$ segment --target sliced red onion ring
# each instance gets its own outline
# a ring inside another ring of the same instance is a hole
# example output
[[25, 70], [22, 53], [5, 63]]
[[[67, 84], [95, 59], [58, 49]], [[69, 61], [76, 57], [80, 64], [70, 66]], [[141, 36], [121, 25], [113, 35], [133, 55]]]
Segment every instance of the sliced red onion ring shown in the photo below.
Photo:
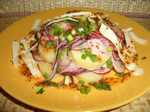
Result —
[[107, 66], [103, 66], [98, 69], [92, 71], [96, 73], [99, 74], [105, 74], [111, 71], [111, 69], [106, 67]]
[[73, 42], [71, 48], [72, 49], [79, 49], [79, 46], [87, 41], [85, 38], [77, 37], [76, 38]]
[[85, 69], [84, 69], [80, 67], [79, 67], [72, 62], [69, 64], [70, 65], [65, 68], [63, 69], [65, 70], [61, 71], [61, 74], [64, 75], [77, 75], [85, 71]]
[[113, 51], [112, 54], [112, 60], [113, 66], [116, 72], [121, 73], [123, 73], [125, 71], [125, 67], [124, 64], [119, 57], [117, 52], [115, 51]]

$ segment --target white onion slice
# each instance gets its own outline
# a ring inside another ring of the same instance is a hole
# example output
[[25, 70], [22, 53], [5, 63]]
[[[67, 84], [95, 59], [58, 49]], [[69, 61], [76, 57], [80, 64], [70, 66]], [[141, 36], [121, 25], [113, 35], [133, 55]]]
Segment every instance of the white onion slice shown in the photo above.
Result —
[[35, 62], [32, 56], [31, 52], [27, 51], [25, 54], [24, 52], [23, 59], [26, 65], [29, 69], [31, 73], [34, 77], [36, 77], [40, 76], [40, 72], [37, 65], [36, 60]]
[[112, 29], [108, 26], [102, 23], [100, 29], [99, 30], [102, 35], [113, 43], [116, 47], [118, 49], [122, 48], [121, 43], [119, 41], [117, 36]]
[[128, 34], [130, 38], [139, 44], [143, 45], [147, 43], [147, 40], [144, 39], [139, 37], [132, 31], [134, 29], [130, 28], [125, 29], [123, 30], [125, 34]]

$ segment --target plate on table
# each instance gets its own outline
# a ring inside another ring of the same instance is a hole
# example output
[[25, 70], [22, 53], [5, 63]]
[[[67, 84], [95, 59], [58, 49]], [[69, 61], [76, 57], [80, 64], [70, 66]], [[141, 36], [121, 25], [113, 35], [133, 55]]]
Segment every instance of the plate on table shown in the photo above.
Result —
[[64, 112], [71, 111], [69, 112], [79, 111], [77, 112], [84, 111], [102, 111], [112, 109], [128, 103], [138, 97], [142, 95], [149, 90], [150, 86], [150, 71], [149, 67], [150, 63], [150, 54], [149, 50], [150, 48], [150, 44], [143, 45], [137, 45], [137, 50], [140, 57], [147, 56], [147, 60], [139, 61], [139, 65], [144, 69], [144, 75], [137, 77], [132, 77], [128, 80], [123, 83], [113, 86], [111, 91], [98, 91], [94, 89], [87, 95], [82, 94], [78, 91], [68, 89], [46, 88], [46, 92], [42, 94], [36, 94], [33, 89], [33, 82], [27, 81], [26, 77], [23, 77], [13, 66], [11, 62], [11, 45], [13, 40], [18, 40], [29, 32], [33, 24], [36, 19], [40, 19], [43, 21], [50, 18], [64, 14], [66, 12], [73, 10], [83, 10], [95, 12], [103, 12], [106, 14], [108, 14], [111, 19], [119, 24], [123, 28], [127, 28], [132, 27], [135, 33], [139, 36], [145, 39], [150, 43], [150, 32], [145, 29], [137, 23], [132, 20], [128, 18], [115, 13], [112, 13], [96, 9], [71, 8], [56, 8], [58, 9], [53, 9], [46, 11], [40, 12], [24, 18], [16, 22], [11, 25], [0, 34], [0, 84], [1, 88], [5, 91], [11, 96], [20, 101], [28, 105], [41, 109], [51, 111], [59, 111]]

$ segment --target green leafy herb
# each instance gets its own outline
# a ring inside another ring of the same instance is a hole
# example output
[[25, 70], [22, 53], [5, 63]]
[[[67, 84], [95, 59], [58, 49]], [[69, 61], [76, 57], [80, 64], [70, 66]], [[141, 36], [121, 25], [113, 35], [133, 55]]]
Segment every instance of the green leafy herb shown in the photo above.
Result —
[[85, 36], [86, 34], [85, 30], [83, 29], [85, 28], [80, 27], [76, 29], [77, 33], [82, 36]]
[[96, 62], [97, 58], [97, 57], [94, 53], [93, 55], [89, 49], [85, 49], [83, 52], [83, 54], [81, 56], [82, 59], [86, 59], [88, 56], [92, 62]]
[[55, 45], [54, 41], [48, 41], [46, 44], [46, 48], [50, 48], [54, 46]]
[[63, 29], [57, 24], [53, 24], [50, 31], [50, 34], [57, 36], [61, 35], [63, 33]]
[[96, 59], [97, 61], [96, 55], [92, 54], [91, 53], [90, 58], [92, 61], [92, 62], [96, 62]]
[[79, 80], [79, 84], [84, 85], [86, 83], [82, 80]]
[[37, 86], [34, 88], [36, 93], [38, 94], [42, 94], [45, 90], [44, 89], [42, 86]]
[[58, 55], [58, 59], [64, 59], [64, 56], [67, 55], [69, 48], [65, 48], [61, 50]]
[[107, 50], [108, 52], [112, 52], [112, 48], [110, 47], [108, 47]]
[[70, 34], [68, 34], [66, 38], [68, 42], [71, 42], [73, 40], [73, 36]]
[[80, 93], [84, 94], [88, 94], [91, 90], [91, 88], [87, 86], [81, 86], [79, 89]]
[[100, 83], [95, 83], [94, 85], [96, 89], [101, 90], [111, 90], [111, 86], [105, 82], [98, 82]]
[[[83, 36], [87, 35], [91, 32], [96, 30], [96, 24], [94, 20], [92, 21], [93, 22], [89, 21], [88, 17], [82, 16], [81, 16], [79, 20], [80, 25], [79, 23], [77, 30], [77, 31], [79, 35]], [[81, 31], [81, 29], [82, 29], [82, 30]]]
[[48, 79], [49, 75], [46, 71], [45, 73], [42, 74], [45, 79]]
[[107, 67], [111, 69], [112, 67], [112, 61], [110, 57], [106, 62]]
[[81, 57], [82, 59], [86, 59], [87, 55], [86, 54], [82, 54]]

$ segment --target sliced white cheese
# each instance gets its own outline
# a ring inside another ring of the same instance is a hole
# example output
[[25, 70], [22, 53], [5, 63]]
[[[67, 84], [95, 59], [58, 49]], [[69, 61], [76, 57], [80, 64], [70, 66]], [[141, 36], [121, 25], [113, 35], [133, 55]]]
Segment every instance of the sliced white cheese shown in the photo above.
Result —
[[117, 36], [114, 32], [109, 26], [102, 23], [99, 30], [102, 35], [113, 43], [117, 48], [118, 49], [122, 48], [122, 47], [119, 41]]
[[37, 64], [34, 60], [30, 51], [27, 51], [27, 52], [22, 55], [24, 56], [22, 56], [24, 61], [26, 65], [29, 69], [31, 73], [34, 77], [38, 77], [42, 75], [39, 74], [41, 74], [38, 68]]
[[93, 72], [86, 72], [82, 73], [77, 76], [79, 79], [80, 80], [82, 80], [88, 83], [91, 82], [95, 82], [99, 81], [102, 77], [102, 76], [97, 74]]
[[20, 46], [19, 42], [15, 41], [13, 41], [12, 44], [12, 58], [13, 64], [17, 66], [17, 68], [20, 64], [19, 63], [19, 56]]

